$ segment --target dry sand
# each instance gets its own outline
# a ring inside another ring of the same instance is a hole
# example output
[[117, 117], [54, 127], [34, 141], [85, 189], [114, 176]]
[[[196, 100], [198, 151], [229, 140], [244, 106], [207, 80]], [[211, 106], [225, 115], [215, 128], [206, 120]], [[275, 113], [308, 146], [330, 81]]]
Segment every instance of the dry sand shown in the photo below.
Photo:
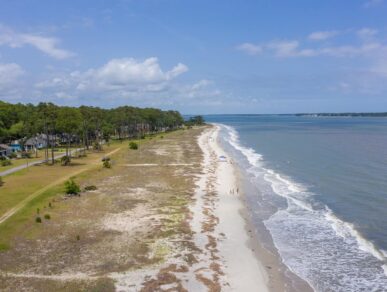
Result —
[[[268, 276], [264, 268], [247, 244], [249, 237], [246, 231], [246, 223], [240, 212], [243, 207], [239, 192], [240, 193], [235, 174], [235, 170], [231, 160], [227, 158], [224, 160], [219, 159], [220, 156], [227, 156], [217, 141], [219, 128], [215, 126], [205, 131], [199, 138], [199, 144], [204, 154], [204, 158], [203, 167], [204, 173], [198, 186], [201, 190], [197, 195], [197, 204], [195, 208], [193, 223], [193, 229], [199, 230], [197, 224], [210, 219], [203, 217], [197, 209], [205, 210], [212, 218], [214, 225], [207, 235], [209, 238], [213, 238], [213, 242], [216, 242], [217, 255], [219, 258], [220, 268], [223, 274], [221, 277], [222, 290], [227, 291], [267, 291]], [[203, 241], [200, 236], [195, 240], [198, 246], [203, 245]], [[206, 192], [212, 192], [213, 196], [212, 199], [206, 199]], [[203, 184], [206, 186], [205, 191], [201, 191]], [[206, 234], [206, 230], [200, 230]]]

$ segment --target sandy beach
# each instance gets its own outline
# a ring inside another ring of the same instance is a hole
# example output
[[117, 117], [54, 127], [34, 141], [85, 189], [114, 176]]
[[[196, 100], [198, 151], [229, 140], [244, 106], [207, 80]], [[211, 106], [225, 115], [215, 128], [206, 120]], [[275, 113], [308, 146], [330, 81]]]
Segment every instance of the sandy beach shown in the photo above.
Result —
[[[273, 255], [261, 248], [250, 225], [244, 203], [243, 189], [236, 165], [218, 143], [219, 127], [211, 125], [166, 134], [164, 138], [145, 140], [137, 152], [121, 150], [113, 155], [113, 169], [105, 170], [96, 169], [78, 179], [82, 186], [95, 185], [96, 191], [84, 192], [78, 197], [69, 198], [60, 193], [45, 203], [44, 210], [50, 201], [52, 220], [36, 226], [33, 213], [26, 222], [15, 227], [15, 236], [10, 238], [11, 248], [0, 253], [0, 285], [7, 291], [28, 289], [32, 291], [89, 291], [95, 289], [101, 291], [294, 291], [286, 288], [286, 282], [280, 275], [280, 266]], [[41, 263], [43, 257], [48, 264]]]
[[[231, 160], [227, 158], [226, 154], [217, 142], [219, 127], [215, 126], [202, 133], [198, 140], [199, 145], [202, 150], [204, 155], [203, 168], [204, 173], [202, 176], [198, 185], [197, 198], [197, 204], [194, 210], [193, 229], [207, 237], [209, 243], [213, 240], [215, 247], [216, 253], [219, 257], [220, 266], [223, 273], [221, 280], [223, 290], [228, 291], [267, 291], [268, 276], [262, 265], [247, 244], [249, 237], [246, 231], [246, 223], [241, 215], [241, 211], [243, 207], [240, 197], [240, 187], [237, 183], [234, 167]], [[198, 245], [203, 244], [203, 240], [198, 236], [196, 242]], [[205, 229], [208, 222], [214, 224], [213, 228]], [[204, 216], [200, 216], [200, 208]], [[212, 259], [208, 258], [203, 261], [209, 261]], [[199, 223], [202, 227], [200, 231]]]

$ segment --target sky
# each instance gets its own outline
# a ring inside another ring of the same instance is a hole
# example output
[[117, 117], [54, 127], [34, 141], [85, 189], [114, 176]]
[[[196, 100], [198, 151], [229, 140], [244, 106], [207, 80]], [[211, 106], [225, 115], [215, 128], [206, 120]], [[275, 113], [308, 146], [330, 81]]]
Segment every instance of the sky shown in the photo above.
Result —
[[233, 113], [266, 114], [279, 113], [387, 111], [387, 0], [326, 0], [322, 1], [300, 0], [222, 0], [116, 0], [104, 1], [0, 0], [0, 100], [10, 102], [37, 103], [42, 101], [71, 106], [88, 105], [110, 108], [123, 105], [179, 110], [185, 114], [212, 114]]

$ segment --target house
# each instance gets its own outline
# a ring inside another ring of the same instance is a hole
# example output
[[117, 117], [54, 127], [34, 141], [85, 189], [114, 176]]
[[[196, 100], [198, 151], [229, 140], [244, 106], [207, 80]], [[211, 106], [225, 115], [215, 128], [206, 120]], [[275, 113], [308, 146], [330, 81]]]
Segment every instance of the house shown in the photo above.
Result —
[[12, 150], [12, 152], [18, 152], [22, 151], [22, 147], [19, 141], [17, 140], [13, 141], [12, 142], [10, 145], [10, 146]]
[[24, 150], [26, 151], [30, 151], [38, 149], [46, 148], [47, 146], [47, 136], [44, 134], [40, 134], [28, 139], [24, 144]]
[[37, 149], [40, 149], [48, 147], [46, 146], [49, 145], [55, 145], [57, 144], [56, 139], [56, 137], [52, 135], [48, 135], [48, 140], [50, 141], [47, 141], [47, 135], [45, 134], [39, 134], [34, 137], [27, 139], [27, 140], [24, 144], [24, 150], [27, 151], [33, 151]]
[[7, 145], [3, 144], [0, 144], [0, 156], [3, 157], [8, 156], [13, 152], [11, 147]]

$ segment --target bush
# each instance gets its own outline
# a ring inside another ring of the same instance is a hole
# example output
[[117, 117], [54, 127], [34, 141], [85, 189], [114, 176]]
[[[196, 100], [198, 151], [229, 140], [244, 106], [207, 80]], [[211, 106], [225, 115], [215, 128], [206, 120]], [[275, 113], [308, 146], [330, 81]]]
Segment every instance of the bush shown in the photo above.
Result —
[[40, 216], [37, 216], [35, 220], [36, 223], [42, 223], [42, 220]]
[[92, 191], [97, 190], [97, 187], [94, 185], [91, 185], [87, 186], [83, 189], [86, 191]]
[[32, 156], [33, 155], [29, 152], [24, 151], [24, 152], [21, 153], [21, 157], [24, 158], [31, 158]]
[[145, 134], [141, 135], [140, 139], [141, 137], [141, 139], [145, 139], [145, 135], [143, 135]]
[[162, 139], [165, 137], [162, 135], [159, 137]]
[[7, 166], [12, 165], [12, 164], [11, 160], [7, 159], [2, 161], [1, 162], [1, 166]]
[[103, 150], [102, 149], [102, 145], [100, 143], [96, 142], [93, 144], [93, 149], [99, 151]]
[[49, 214], [45, 214], [44, 217], [46, 220], [50, 220], [51, 218]]
[[17, 154], [13, 152], [9, 154], [8, 157], [12, 159], [15, 158], [17, 158]]
[[129, 148], [133, 150], [137, 150], [138, 148], [138, 144], [137, 143], [132, 141], [132, 142], [129, 143]]
[[70, 157], [65, 155], [65, 157], [64, 155], [61, 159], [61, 163], [64, 167], [65, 166], [69, 165], [71, 161]]
[[111, 168], [111, 164], [110, 160], [106, 160], [104, 161], [103, 162], [103, 167], [106, 168]]
[[71, 179], [65, 182], [65, 188], [66, 194], [73, 195], [77, 195], [79, 194], [81, 190], [80, 191], [80, 186], [75, 182]]
[[4, 180], [3, 182], [2, 177], [0, 177], [0, 187], [4, 185]]

